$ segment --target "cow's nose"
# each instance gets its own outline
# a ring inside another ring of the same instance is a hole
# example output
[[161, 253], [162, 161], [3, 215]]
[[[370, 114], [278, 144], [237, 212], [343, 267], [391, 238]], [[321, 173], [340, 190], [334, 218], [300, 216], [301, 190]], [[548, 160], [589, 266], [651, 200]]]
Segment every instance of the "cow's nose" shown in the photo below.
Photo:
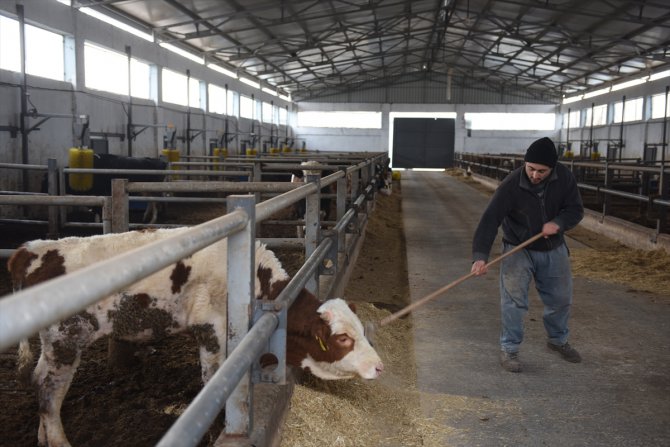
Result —
[[384, 369], [384, 366], [382, 362], [380, 362], [375, 366], [375, 370], [377, 374], [377, 376], [381, 375]]

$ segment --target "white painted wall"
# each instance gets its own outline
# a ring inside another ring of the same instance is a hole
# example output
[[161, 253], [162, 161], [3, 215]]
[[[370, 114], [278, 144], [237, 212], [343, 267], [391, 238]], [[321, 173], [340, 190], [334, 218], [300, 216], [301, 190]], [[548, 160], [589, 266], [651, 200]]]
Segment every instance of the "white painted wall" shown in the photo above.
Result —
[[[25, 22], [74, 38], [74, 49], [76, 56], [74, 83], [54, 81], [29, 75], [26, 77], [31, 104], [41, 114], [88, 115], [90, 119], [90, 132], [126, 135], [128, 97], [85, 88], [85, 73], [83, 61], [83, 48], [86, 41], [124, 53], [126, 46], [130, 46], [132, 56], [157, 66], [158, 71], [164, 67], [184, 74], [189, 69], [193, 78], [225, 87], [264, 102], [272, 102], [279, 107], [292, 106], [288, 102], [163, 49], [156, 44], [124, 32], [55, 1], [49, 0], [23, 1]], [[204, 129], [187, 145], [185, 138], [189, 108], [162, 102], [159, 91], [158, 103], [133, 98], [133, 123], [140, 125], [146, 124], [160, 127], [148, 127], [137, 136], [132, 145], [132, 155], [154, 157], [161, 154], [166, 124], [173, 123], [182, 139], [176, 145], [182, 154], [204, 155], [209, 153], [209, 141], [218, 137], [225, 127], [225, 116], [206, 112], [195, 108], [190, 109], [192, 129]], [[77, 143], [73, 118], [50, 118], [27, 136], [28, 164], [46, 164], [48, 158], [55, 158], [60, 166], [68, 165], [68, 149]], [[0, 126], [20, 126], [22, 76], [18, 73], [0, 69]], [[22, 151], [21, 135], [13, 136], [7, 131], [0, 131], [0, 162], [20, 164]], [[251, 120], [228, 118], [230, 133], [243, 132], [248, 135], [233, 141], [229, 153], [237, 153], [241, 139], [247, 138], [252, 126]], [[4, 169], [0, 174], [0, 190], [17, 190], [18, 172]], [[126, 155], [128, 150], [127, 138], [109, 137], [109, 150], [111, 154]], [[271, 136], [271, 125], [255, 121], [254, 130], [258, 137], [258, 147]], [[0, 0], [0, 14], [16, 19], [16, 2]], [[31, 173], [30, 191], [38, 191], [41, 174]], [[274, 127], [273, 133], [283, 137], [293, 130], [285, 126]], [[42, 118], [28, 118], [28, 127], [36, 123]]]
[[308, 148], [326, 151], [360, 151], [392, 151], [391, 140], [392, 128], [389, 117], [393, 113], [421, 113], [428, 117], [441, 113], [456, 113], [455, 151], [460, 152], [487, 153], [523, 153], [534, 140], [546, 136], [556, 139], [559, 134], [560, 116], [557, 114], [556, 130], [552, 132], [542, 131], [471, 131], [469, 136], [465, 125], [464, 114], [469, 112], [482, 113], [558, 113], [556, 105], [457, 105], [447, 104], [443, 105], [401, 104], [371, 104], [363, 103], [353, 104], [331, 103], [298, 103], [298, 111], [382, 111], [382, 129], [345, 129], [296, 127], [295, 131], [297, 136], [308, 141]]
[[[581, 141], [600, 141], [598, 149], [602, 156], [606, 154], [607, 140], [616, 140], [623, 139], [624, 143], [622, 158], [642, 158], [644, 144], [663, 144], [664, 119], [655, 119], [626, 123], [622, 127], [621, 123], [613, 123], [601, 126], [595, 126], [591, 129], [590, 123], [584, 123], [584, 127], [577, 129], [561, 129], [560, 136], [561, 140], [573, 142], [573, 151], [578, 154]], [[642, 97], [644, 101], [643, 110], [647, 113], [651, 96], [663, 93], [670, 84], [670, 77], [652, 81], [625, 89], [567, 104], [561, 106], [560, 113], [562, 114], [578, 110], [582, 111], [582, 116], [593, 105], [598, 106], [604, 104], [611, 105], [622, 100], [624, 96], [629, 101]], [[657, 156], [657, 160], [661, 160], [660, 146]], [[666, 161], [670, 156], [670, 152], [666, 149]]]

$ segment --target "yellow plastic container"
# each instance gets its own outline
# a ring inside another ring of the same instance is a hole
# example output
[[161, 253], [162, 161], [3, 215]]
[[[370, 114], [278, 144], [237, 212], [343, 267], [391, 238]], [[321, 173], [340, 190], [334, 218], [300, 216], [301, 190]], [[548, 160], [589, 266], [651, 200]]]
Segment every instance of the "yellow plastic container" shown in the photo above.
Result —
[[[169, 162], [178, 162], [180, 159], [180, 151], [177, 149], [162, 149], [162, 154], [166, 157]], [[178, 169], [178, 167], [172, 166], [172, 169]]]
[[275, 147], [271, 147], [269, 150], [269, 153], [275, 155], [276, 155], [280, 153], [280, 149]]
[[564, 158], [566, 159], [570, 159], [574, 158], [574, 155], [572, 151], [568, 150], [566, 150], [563, 155]]
[[293, 152], [291, 148], [287, 146], [284, 146], [282, 150], [283, 153], [291, 153]]
[[599, 152], [592, 152], [591, 155], [591, 160], [592, 160], [596, 161], [600, 159], [600, 156]]
[[214, 148], [213, 155], [219, 157], [219, 156], [224, 158], [227, 157], [228, 153], [227, 148]]
[[[167, 159], [170, 163], [174, 162], [178, 162], [180, 159], [180, 151], [177, 149], [162, 149], [162, 153]], [[171, 165], [170, 170], [179, 170], [180, 168], [179, 166]], [[178, 179], [178, 175], [172, 175], [170, 179], [174, 180]]]
[[401, 175], [400, 171], [392, 171], [392, 180], [399, 180], [401, 179]]
[[[93, 159], [94, 151], [91, 149], [69, 148], [69, 167], [74, 168], [84, 168], [89, 169], [93, 168]], [[93, 174], [70, 174], [68, 177], [68, 182], [70, 187], [73, 191], [84, 192], [90, 190], [93, 185]]]
[[[213, 151], [213, 155], [216, 157], [220, 158], [224, 158], [228, 156], [227, 148], [214, 148]], [[223, 170], [223, 167], [218, 160], [214, 160], [214, 170]]]
[[257, 149], [246, 148], [246, 155], [249, 156], [256, 156], [258, 152]]

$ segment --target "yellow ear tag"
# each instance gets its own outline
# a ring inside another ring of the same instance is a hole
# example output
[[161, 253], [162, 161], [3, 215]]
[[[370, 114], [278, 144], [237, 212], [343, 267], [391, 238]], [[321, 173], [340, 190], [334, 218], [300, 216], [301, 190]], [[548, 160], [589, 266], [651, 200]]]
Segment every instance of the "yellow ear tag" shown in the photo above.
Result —
[[324, 352], [328, 350], [327, 346], [326, 346], [321, 338], [317, 335], [314, 337], [318, 340], [321, 350], [324, 351]]

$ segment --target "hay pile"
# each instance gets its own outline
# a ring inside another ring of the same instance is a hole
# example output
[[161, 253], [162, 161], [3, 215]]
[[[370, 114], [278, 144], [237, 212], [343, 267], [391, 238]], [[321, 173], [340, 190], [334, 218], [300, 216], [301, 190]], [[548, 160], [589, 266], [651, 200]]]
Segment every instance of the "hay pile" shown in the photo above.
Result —
[[578, 228], [569, 232], [569, 236], [585, 244], [587, 248], [578, 248], [571, 250], [572, 266], [575, 275], [597, 279], [623, 285], [629, 288], [653, 293], [670, 298], [670, 254], [661, 249], [650, 251], [629, 248], [614, 241], [584, 229]]
[[[375, 381], [354, 380], [336, 381], [323, 381], [307, 376], [304, 384], [296, 385], [287, 419], [284, 426], [281, 447], [321, 447], [325, 445], [341, 447], [414, 446], [440, 445], [441, 434], [446, 429], [423, 418], [419, 405], [421, 397], [415, 386], [416, 378], [415, 363], [412, 353], [411, 325], [409, 319], [401, 319], [388, 326], [378, 328], [375, 337], [375, 347], [385, 365], [385, 373]], [[360, 301], [357, 305], [357, 311], [362, 321], [378, 321], [391, 313]]]

